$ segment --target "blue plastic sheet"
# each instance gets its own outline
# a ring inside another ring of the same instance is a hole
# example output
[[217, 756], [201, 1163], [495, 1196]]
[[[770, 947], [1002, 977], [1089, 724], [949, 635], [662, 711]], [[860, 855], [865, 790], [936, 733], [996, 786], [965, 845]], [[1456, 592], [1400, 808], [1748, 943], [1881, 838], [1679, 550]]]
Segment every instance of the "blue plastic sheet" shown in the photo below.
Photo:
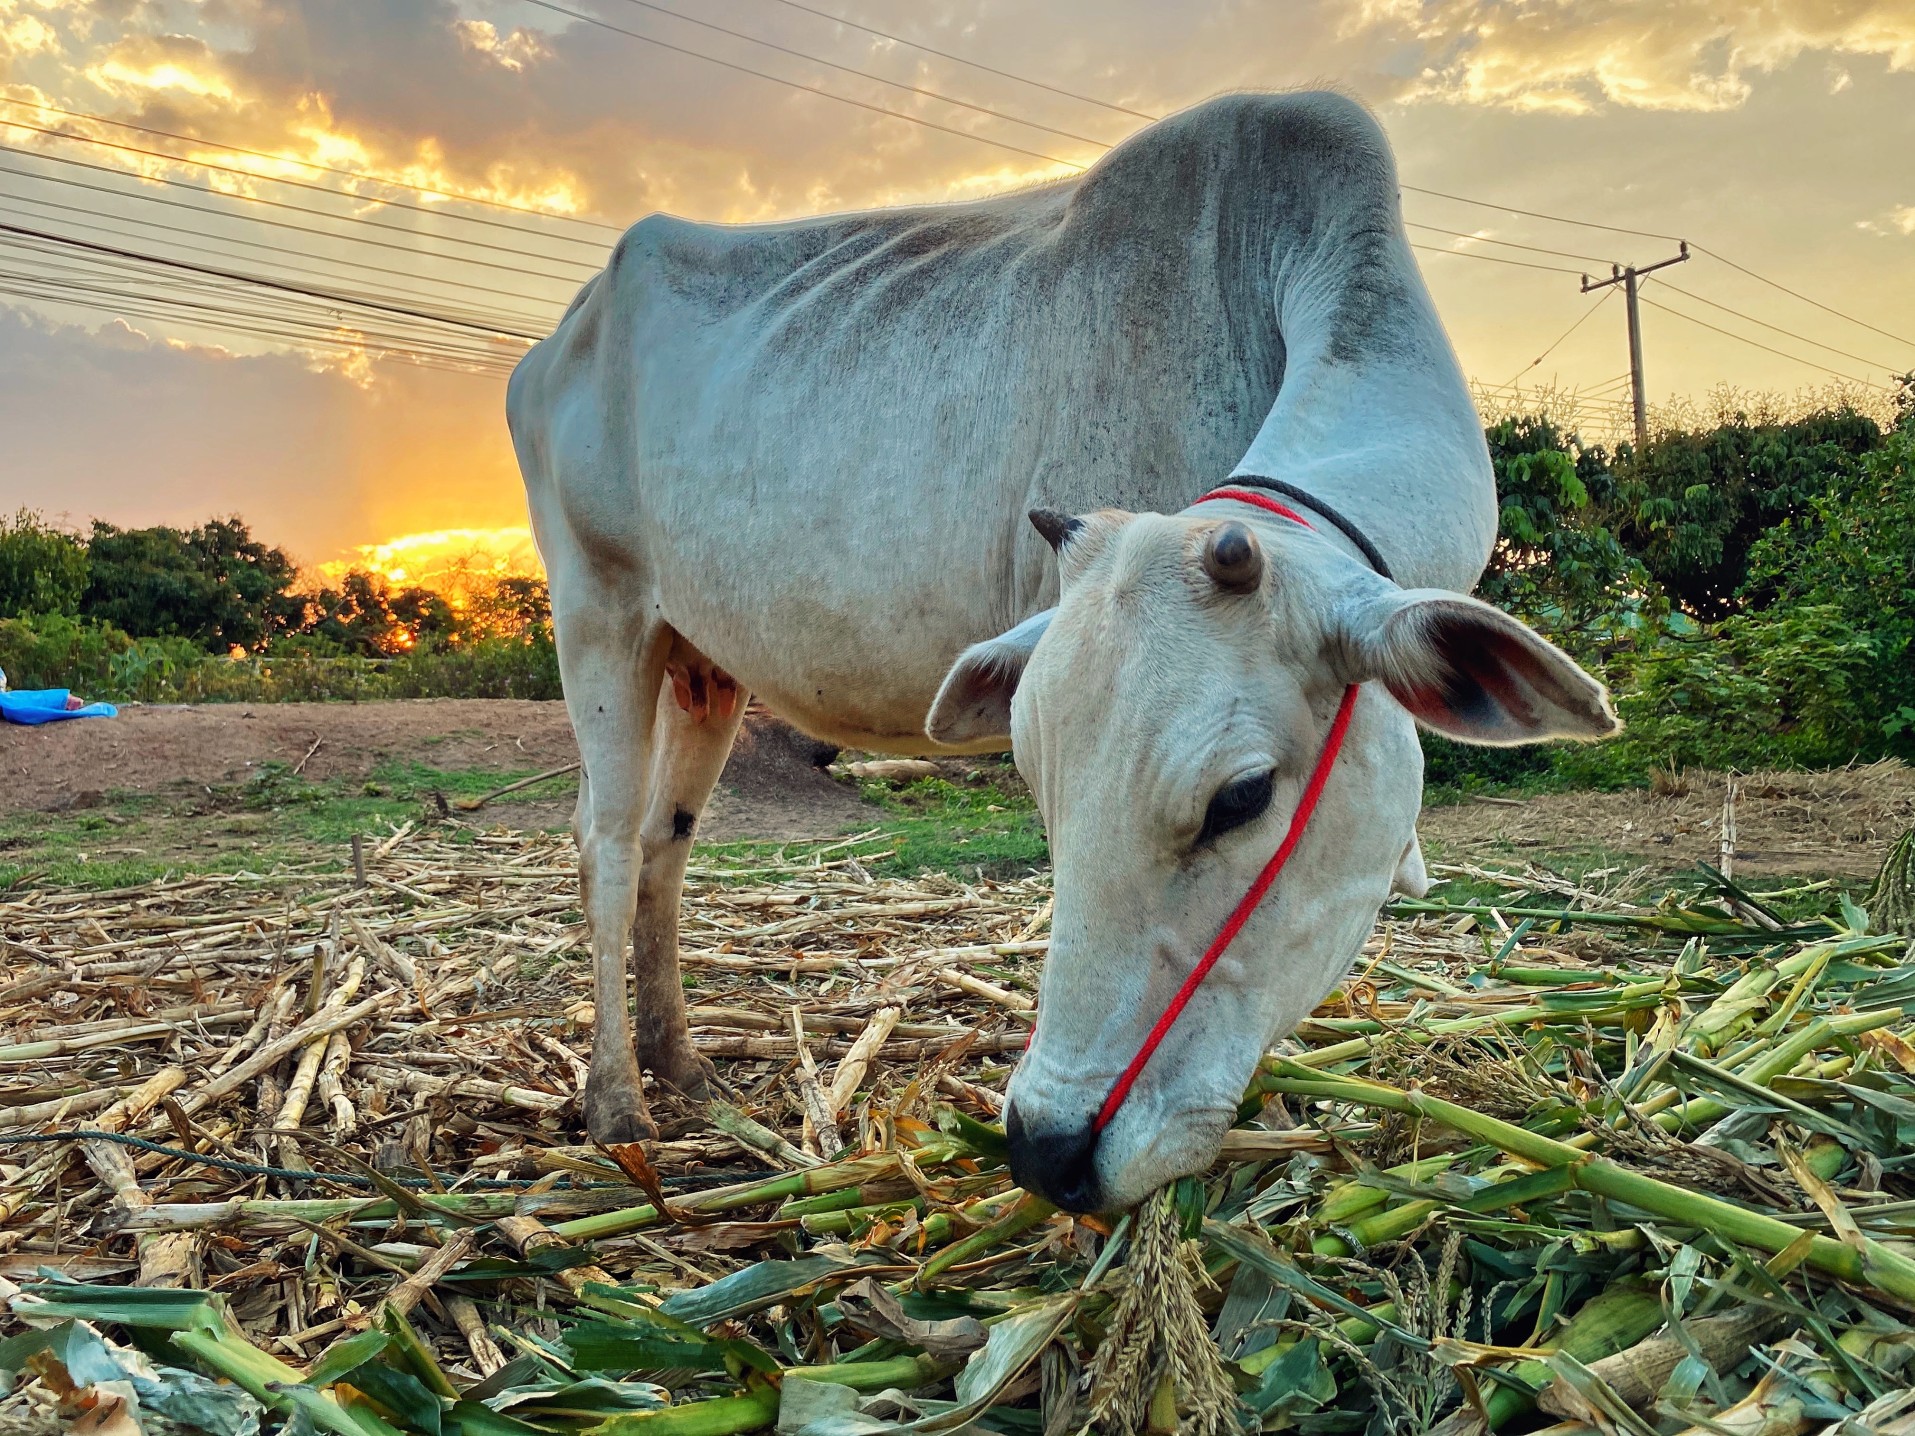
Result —
[[92, 703], [76, 709], [66, 708], [71, 691], [63, 689], [0, 691], [0, 718], [16, 724], [37, 725], [72, 718], [117, 716], [117, 707], [106, 703]]

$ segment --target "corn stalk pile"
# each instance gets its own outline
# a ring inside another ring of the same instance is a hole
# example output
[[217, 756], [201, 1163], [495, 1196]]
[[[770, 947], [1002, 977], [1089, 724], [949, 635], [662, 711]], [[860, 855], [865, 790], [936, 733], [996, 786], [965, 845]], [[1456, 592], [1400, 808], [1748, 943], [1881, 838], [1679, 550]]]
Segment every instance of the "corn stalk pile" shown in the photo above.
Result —
[[873, 880], [868, 841], [795, 849], [756, 867], [695, 870], [682, 923], [694, 1036], [732, 1091], [705, 1112], [659, 1103], [661, 1142], [600, 1150], [579, 1144], [576, 1101], [589, 1035], [585, 956], [568, 841], [443, 830], [398, 832], [366, 853], [362, 875], [308, 871], [171, 881], [110, 894], [25, 890], [0, 903], [0, 1300], [0, 1430], [444, 1436], [721, 1436], [726, 1433], [1197, 1431], [1915, 1433], [1915, 1041], [1910, 941], [1827, 884], [1753, 894], [1712, 873], [1655, 902], [1639, 878], [1448, 870], [1454, 896], [1393, 906], [1348, 982], [1255, 1074], [1216, 1166], [1111, 1219], [1073, 1218], [1016, 1189], [1004, 1165], [1000, 1093], [1031, 1018], [1049, 908], [1044, 881]]

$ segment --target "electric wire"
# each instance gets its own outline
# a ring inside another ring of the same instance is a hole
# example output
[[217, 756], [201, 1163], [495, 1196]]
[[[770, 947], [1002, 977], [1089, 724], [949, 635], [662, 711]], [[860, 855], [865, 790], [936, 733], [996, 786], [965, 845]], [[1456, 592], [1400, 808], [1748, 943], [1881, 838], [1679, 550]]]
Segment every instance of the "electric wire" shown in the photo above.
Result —
[[1087, 167], [1076, 162], [906, 113], [837, 93], [823, 87], [795, 81], [632, 30], [595, 16], [557, 4], [552, 0], [518, 0], [527, 4], [670, 51], [806, 93], [819, 96], [874, 113], [909, 122], [925, 128], [1080, 171]]
[[209, 138], [156, 128], [36, 101], [0, 96], [0, 102], [130, 131], [193, 144], [208, 145], [225, 152], [294, 165], [307, 169], [431, 196], [599, 229], [615, 234], [623, 232], [620, 226], [564, 213], [376, 175], [352, 169], [251, 148]]
[[220, 269], [182, 260], [161, 258], [85, 240], [0, 222], [0, 232], [36, 238], [94, 252], [121, 257], [309, 296], [315, 298], [424, 319], [456, 327], [536, 341], [544, 336], [500, 327], [479, 325], [449, 316], [337, 293]]
[[1412, 242], [1410, 248], [1430, 253], [1563, 274], [1578, 275], [1579, 271], [1558, 266], [1452, 249]]
[[231, 297], [229, 292], [212, 290], [196, 296], [158, 290], [149, 282], [134, 290], [115, 288], [99, 281], [107, 276], [74, 275], [73, 271], [35, 273], [0, 272], [0, 277], [19, 286], [33, 286], [32, 295], [48, 297], [87, 295], [158, 307], [165, 311], [180, 309], [219, 316], [223, 319], [273, 326], [269, 333], [301, 340], [318, 337], [340, 340], [342, 329], [373, 343], [405, 347], [465, 361], [495, 365], [505, 362], [502, 355], [407, 330], [396, 332], [346, 320], [341, 316], [294, 312], [284, 308], [234, 307], [210, 302], [218, 298]]
[[1614, 260], [1607, 257], [1597, 257], [1484, 236], [1406, 220], [1406, 228], [1430, 231], [1480, 243], [1496, 245], [1564, 258], [1568, 258], [1596, 264], [1614, 264]]
[[[208, 235], [183, 226], [129, 216], [105, 216], [98, 210], [0, 191], [0, 196], [10, 204], [32, 210], [56, 210], [64, 213], [35, 217], [53, 220], [73, 229], [127, 239], [122, 227], [127, 225], [190, 237], [200, 245], [236, 246], [421, 282], [471, 290], [497, 296], [497, 290], [338, 257], [320, 256], [294, 248], [223, 235]], [[273, 261], [289, 272], [333, 281], [360, 282], [325, 270]], [[442, 297], [387, 289], [371, 289], [378, 297], [440, 303]], [[509, 317], [520, 322], [538, 323], [554, 316], [500, 310], [492, 313], [491, 318]], [[67, 217], [70, 213], [112, 219], [110, 226]], [[468, 317], [481, 317], [479, 310], [461, 310]], [[227, 258], [248, 258], [242, 255], [223, 254]], [[0, 166], [0, 173], [9, 172]]]
[[14, 285], [0, 277], [0, 293], [37, 304], [66, 306], [102, 313], [118, 319], [158, 319], [173, 327], [224, 336], [237, 334], [269, 340], [277, 344], [307, 350], [317, 349], [391, 359], [456, 373], [483, 373], [504, 379], [510, 367], [491, 366], [405, 346], [333, 336], [291, 334], [271, 325], [255, 325], [231, 319], [203, 319], [193, 313], [179, 313], [175, 307], [151, 307], [128, 301], [87, 298], [69, 293], [49, 293], [27, 286]]
[[1638, 301], [1645, 305], [1766, 352], [1817, 369], [1856, 384], [1889, 393], [1888, 386], [1855, 376], [1801, 356], [1777, 349], [1745, 336], [1709, 323], [1696, 317], [1641, 296]]
[[[136, 292], [113, 291], [127, 297], [169, 303], [181, 292], [198, 301], [209, 295], [225, 300], [234, 298], [250, 306], [248, 316], [292, 317], [309, 324], [317, 313], [319, 326], [328, 331], [349, 325], [357, 332], [374, 333], [499, 359], [498, 338], [509, 326], [498, 325], [495, 316], [420, 310], [398, 305], [373, 309], [367, 314], [348, 313], [371, 302], [382, 303], [378, 295], [302, 286], [284, 288], [253, 274], [175, 262], [166, 256], [74, 241], [71, 236], [13, 226], [15, 233], [0, 232], [0, 244], [39, 266], [39, 277], [55, 283], [93, 285], [104, 279], [138, 285]], [[463, 321], [473, 332], [446, 327], [449, 319]]]
[[1408, 192], [1444, 199], [1511, 214], [1558, 223], [1674, 243], [1685, 243], [1682, 237], [1586, 220], [1580, 220], [1463, 196], [1426, 187], [1404, 184], [1399, 187]]
[[[563, 275], [528, 269], [524, 266], [460, 255], [437, 254], [420, 243], [405, 244], [379, 240], [354, 233], [328, 230], [286, 221], [271, 221], [252, 216], [255, 222], [270, 223], [324, 236], [340, 242], [361, 243], [422, 257], [436, 258], [574, 287], [601, 270], [602, 266], [446, 236], [426, 235], [402, 225], [384, 224], [368, 216], [336, 214], [326, 210], [260, 196], [233, 194], [189, 181], [165, 176], [151, 176], [67, 156], [0, 144], [0, 152], [146, 183], [155, 183], [225, 200], [311, 215], [338, 223], [371, 227], [411, 235], [416, 241], [470, 244], [575, 267], [586, 272], [580, 275]], [[203, 205], [183, 205], [135, 190], [104, 188], [64, 177], [15, 170], [11, 171], [49, 182], [66, 184], [126, 198], [165, 203], [199, 213], [218, 213]]]
[[1508, 383], [1513, 385], [1524, 375], [1538, 366], [1597, 312], [1614, 292], [1613, 288], [1608, 290], [1592, 304], [1565, 330], [1534, 359], [1517, 372]]
[[1153, 122], [1160, 116], [1065, 89], [1049, 83], [1004, 70], [885, 31], [793, 0], [771, 0], [790, 9], [798, 10], [859, 31], [1031, 87], [1117, 113]]
[[[578, 224], [612, 232], [617, 228], [600, 222], [461, 193], [381, 177], [348, 169], [261, 151], [89, 114], [57, 106], [7, 98], [6, 103], [191, 144], [212, 144], [230, 152], [420, 194]], [[21, 121], [0, 119], [0, 124], [60, 140], [87, 143], [187, 166], [242, 176], [253, 181], [282, 184], [360, 202], [370, 201], [431, 216], [443, 217], [533, 235], [540, 239], [583, 245], [597, 242], [554, 234], [517, 224], [458, 214], [439, 208], [386, 198], [356, 194], [308, 181], [263, 173], [56, 129], [24, 124]], [[1084, 167], [1072, 161], [941, 124], [778, 76], [679, 45], [674, 44], [546, 0], [524, 0], [524, 2], [580, 22], [617, 33], [640, 42], [797, 90], [1080, 171]], [[646, 0], [626, 0], [626, 3], [784, 54], [991, 117], [1108, 150], [1111, 143], [913, 85], [704, 20]], [[998, 76], [1114, 112], [1153, 121], [1157, 116], [979, 63], [791, 0], [772, 0], [772, 2]], [[203, 186], [96, 165], [41, 151], [0, 146], [0, 150], [34, 158], [79, 165], [100, 171], [144, 180], [159, 179], [200, 193], [305, 212], [333, 221], [358, 222], [423, 238], [408, 226], [381, 223], [365, 216], [348, 216], [251, 195], [233, 195]], [[1669, 242], [1682, 242], [1679, 236], [1563, 216], [1460, 195], [1414, 184], [1400, 187], [1408, 192], [1536, 220]], [[1691, 245], [1697, 251], [1819, 310], [1914, 348], [1915, 342], [1832, 308], [1698, 244]], [[1665, 288], [1690, 299], [1800, 342], [1867, 365], [1873, 361], [1665, 283]], [[1614, 263], [1612, 260], [1513, 241], [1498, 240], [1419, 222], [1407, 222], [1409, 227], [1506, 248], [1596, 263]], [[1645, 300], [1650, 305], [1711, 330], [1781, 357], [1811, 366], [1850, 381], [1883, 388], [1791, 353], [1758, 343], [1748, 337], [1707, 323], [1673, 308]], [[1413, 249], [1559, 273], [1576, 273], [1561, 267], [1412, 242]], [[430, 236], [449, 243], [502, 251], [534, 259], [594, 270], [597, 266], [566, 259], [562, 255], [539, 254], [452, 236]], [[1600, 299], [1510, 382], [1537, 366], [1602, 306]], [[375, 298], [370, 301], [332, 293], [318, 296], [332, 303], [360, 304], [362, 307], [389, 307], [395, 313], [407, 312], [404, 307]], [[279, 221], [281, 226], [357, 243], [380, 243], [357, 236], [330, 236], [327, 232]], [[423, 311], [415, 311], [431, 323], [455, 323], [461, 320], [447, 313], [426, 315]], [[529, 278], [541, 278], [556, 282], [575, 282], [563, 280], [558, 275], [527, 275], [512, 266], [495, 264], [488, 267], [511, 270]], [[301, 253], [224, 236], [219, 236], [228, 242], [262, 249], [278, 249], [282, 253]], [[478, 290], [479, 285], [459, 285], [458, 281], [437, 280], [431, 276], [411, 276], [422, 283], [440, 283]], [[514, 333], [493, 323], [465, 321], [469, 326], [499, 333]], [[335, 262], [370, 271], [379, 268], [344, 259]], [[27, 178], [79, 184], [56, 176], [28, 175]], [[259, 276], [239, 276], [241, 282], [275, 283]], [[416, 246], [391, 244], [383, 247], [422, 253]], [[145, 223], [149, 228], [178, 228], [127, 218], [124, 222]], [[200, 206], [180, 205], [210, 215], [218, 212]], [[249, 214], [244, 219], [263, 223], [275, 222]], [[156, 199], [154, 196], [124, 194], [128, 198]], [[136, 256], [151, 262], [166, 262], [153, 256]], [[26, 173], [0, 166], [0, 172]], [[1606, 388], [1618, 381], [1607, 381], [1597, 388]], [[485, 261], [466, 259], [466, 263], [484, 264]], [[300, 258], [317, 259], [318, 256], [301, 254]], [[299, 286], [279, 286], [297, 292]], [[78, 185], [89, 189], [102, 189], [100, 186]], [[512, 337], [535, 337], [515, 332]]]
[[1915, 346], [1915, 340], [1895, 334], [1844, 313], [1753, 271], [1700, 244], [1694, 244], [1693, 248], [1745, 275], [1825, 312], [1867, 329], [1877, 334], [1905, 345]]
[[[289, 333], [335, 333], [344, 329], [389, 341], [427, 346], [471, 358], [502, 361], [499, 344], [385, 314], [357, 315], [336, 304], [320, 304], [287, 295], [222, 284], [193, 275], [155, 274], [144, 269], [88, 264], [95, 256], [79, 256], [81, 268], [66, 268], [61, 262], [75, 257], [65, 253], [15, 245], [16, 258], [37, 265], [35, 272], [11, 275], [17, 281], [38, 283], [53, 289], [112, 296], [140, 302], [207, 308], [213, 300], [239, 304], [241, 309], [210, 305], [218, 313], [284, 325]], [[513, 361], [522, 355], [523, 349], [509, 349]], [[114, 283], [133, 285], [131, 289], [107, 287]]]
[[59, 140], [91, 145], [263, 183], [275, 184], [364, 203], [526, 235], [558, 243], [586, 246], [601, 250], [606, 247], [602, 240], [559, 235], [514, 222], [462, 214], [447, 209], [390, 198], [359, 195], [327, 185], [189, 157], [93, 136], [88, 136], [0, 117], [0, 127], [23, 130]]
[[1892, 373], [1896, 372], [1896, 366], [1855, 354], [1803, 335], [1696, 294], [1663, 280], [1661, 287], [1686, 298], [1809, 345], [1866, 365]]
[[1105, 149], [1113, 147], [1108, 142], [1045, 124], [851, 66], [695, 17], [646, 0], [623, 0], [627, 4], [844, 73], [853, 75], [1021, 126]]

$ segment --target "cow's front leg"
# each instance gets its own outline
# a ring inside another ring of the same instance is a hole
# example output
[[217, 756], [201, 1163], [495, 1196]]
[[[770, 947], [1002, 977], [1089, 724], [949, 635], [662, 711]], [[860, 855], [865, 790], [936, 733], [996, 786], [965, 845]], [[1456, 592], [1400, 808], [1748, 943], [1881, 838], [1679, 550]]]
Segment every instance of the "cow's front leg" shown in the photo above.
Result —
[[709, 1061], [696, 1052], [691, 1042], [679, 965], [678, 932], [682, 885], [699, 817], [723, 769], [748, 699], [733, 680], [679, 640], [673, 646], [654, 721], [654, 745], [642, 842], [644, 855], [633, 934], [637, 988], [634, 1023], [639, 1064], [692, 1100], [705, 1101], [715, 1073]]
[[[656, 1138], [642, 1082], [628, 999], [627, 960], [642, 867], [641, 831], [654, 716], [669, 634], [662, 626], [621, 618], [606, 594], [571, 606], [558, 623], [559, 653], [566, 697], [583, 764], [574, 830], [579, 851], [581, 904], [589, 932], [593, 965], [595, 1018], [590, 1066], [582, 1104], [588, 1133], [601, 1142], [626, 1142]], [[561, 589], [554, 583], [555, 609]]]

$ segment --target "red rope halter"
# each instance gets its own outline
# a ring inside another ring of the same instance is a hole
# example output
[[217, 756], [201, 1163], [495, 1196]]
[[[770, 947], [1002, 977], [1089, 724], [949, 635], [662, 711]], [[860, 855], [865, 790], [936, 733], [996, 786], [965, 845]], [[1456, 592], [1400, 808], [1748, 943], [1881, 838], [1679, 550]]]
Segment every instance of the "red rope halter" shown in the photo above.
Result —
[[[1359, 689], [1354, 683], [1346, 688], [1318, 759], [1292, 817], [1284, 839], [1171, 1000], [1133, 1058], [1115, 1082], [1092, 1126], [1099, 1133], [1112, 1121], [1144, 1069], [1206, 977], [1249, 920], [1295, 851], [1310, 821], [1346, 737]], [[1206, 493], [1196, 503], [1228, 499], [1250, 504], [1308, 528], [1315, 528], [1302, 515], [1263, 493], [1247, 489], [1226, 487]]]

